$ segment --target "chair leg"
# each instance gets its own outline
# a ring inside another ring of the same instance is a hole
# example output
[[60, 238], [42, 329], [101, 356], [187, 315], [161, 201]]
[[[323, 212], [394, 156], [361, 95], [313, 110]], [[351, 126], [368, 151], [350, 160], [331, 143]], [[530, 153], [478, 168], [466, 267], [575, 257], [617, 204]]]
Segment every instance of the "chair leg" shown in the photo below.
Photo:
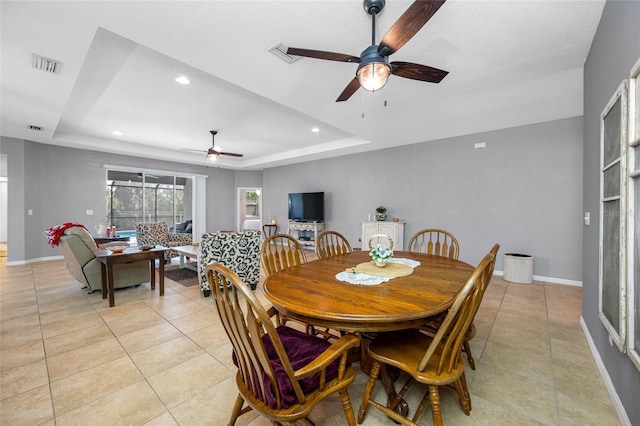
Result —
[[240, 394], [238, 394], [232, 410], [232, 412], [228, 425], [231, 426], [235, 425], [235, 423], [240, 414], [241, 414], [242, 408], [244, 404], [244, 400]]
[[374, 360], [372, 364], [371, 369], [370, 375], [365, 389], [361, 406], [359, 410], [358, 417], [358, 424], [362, 423], [366, 414], [367, 408], [373, 392], [380, 370], [380, 363]]
[[467, 356], [468, 362], [472, 370], [475, 370], [475, 362], [471, 352], [470, 346], [467, 339], [463, 343], [463, 349]]
[[355, 418], [349, 396], [346, 388], [338, 392], [340, 397], [347, 422], [349, 426], [355, 426], [356, 424]]
[[463, 410], [466, 415], [470, 415], [471, 406], [469, 397], [466, 393], [463, 387], [461, 378], [454, 383], [455, 389], [458, 395], [461, 406]]
[[433, 421], [434, 426], [443, 426], [443, 422], [442, 417], [440, 401], [438, 386], [434, 385], [429, 385], [429, 397], [431, 404], [432, 413]]

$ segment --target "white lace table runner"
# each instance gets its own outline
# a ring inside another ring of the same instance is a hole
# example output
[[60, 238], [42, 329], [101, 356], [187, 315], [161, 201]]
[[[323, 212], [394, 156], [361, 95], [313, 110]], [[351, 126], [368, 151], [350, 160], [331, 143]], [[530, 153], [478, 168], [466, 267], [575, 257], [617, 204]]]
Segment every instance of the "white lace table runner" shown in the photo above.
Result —
[[[335, 278], [343, 282], [360, 285], [378, 285], [382, 283], [390, 281], [393, 277], [383, 277], [360, 273], [352, 273], [344, 271], [336, 274]], [[392, 258], [389, 262], [401, 263], [410, 266], [414, 268], [420, 265], [420, 262], [411, 259], [401, 258]]]

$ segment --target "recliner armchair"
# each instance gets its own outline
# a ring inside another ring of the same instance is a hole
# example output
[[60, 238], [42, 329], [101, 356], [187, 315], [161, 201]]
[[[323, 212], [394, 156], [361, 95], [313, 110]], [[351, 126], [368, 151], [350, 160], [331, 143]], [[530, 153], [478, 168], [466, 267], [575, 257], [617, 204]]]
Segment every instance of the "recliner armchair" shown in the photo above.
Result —
[[[95, 257], [94, 252], [99, 248], [87, 230], [81, 227], [69, 227], [60, 238], [59, 248], [64, 257], [66, 267], [73, 277], [79, 282], [86, 285], [91, 291], [101, 291], [102, 283], [101, 262]], [[150, 278], [150, 268], [147, 260], [118, 264], [113, 266], [114, 282], [114, 288], [120, 288], [129, 287], [149, 282]], [[108, 245], [123, 245], [119, 242], [100, 246], [100, 248], [108, 248]]]
[[158, 245], [169, 248], [169, 250], [165, 250], [164, 256], [165, 260], [180, 256], [178, 252], [170, 249], [172, 247], [191, 245], [193, 241], [192, 234], [188, 233], [173, 233], [168, 231], [168, 226], [165, 221], [158, 222], [136, 223], [136, 233], [138, 246], [147, 245]]

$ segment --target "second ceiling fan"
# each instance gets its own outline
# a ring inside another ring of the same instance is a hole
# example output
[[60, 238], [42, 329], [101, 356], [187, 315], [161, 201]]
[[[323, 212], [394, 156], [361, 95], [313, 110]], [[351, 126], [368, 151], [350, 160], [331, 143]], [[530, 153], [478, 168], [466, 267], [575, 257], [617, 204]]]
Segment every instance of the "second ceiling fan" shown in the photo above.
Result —
[[355, 76], [338, 97], [336, 102], [346, 101], [362, 86], [365, 90], [374, 91], [381, 89], [386, 83], [390, 74], [419, 81], [438, 83], [447, 75], [447, 71], [423, 65], [406, 62], [389, 62], [389, 56], [398, 50], [408, 42], [441, 7], [445, 0], [416, 0], [391, 27], [378, 45], [375, 44], [376, 16], [384, 8], [385, 0], [364, 0], [363, 4], [365, 11], [372, 16], [372, 44], [363, 51], [360, 57], [338, 53], [314, 50], [294, 48], [288, 48], [287, 53], [293, 55], [342, 62], [359, 63]]
[[215, 130], [210, 130], [212, 137], [212, 146], [206, 151], [187, 149], [183, 149], [189, 151], [202, 152], [206, 152], [206, 158], [212, 161], [216, 161], [220, 155], [230, 156], [235, 157], [243, 157], [243, 154], [234, 153], [228, 152], [223, 152], [221, 148], [215, 145], [215, 136], [218, 132]]

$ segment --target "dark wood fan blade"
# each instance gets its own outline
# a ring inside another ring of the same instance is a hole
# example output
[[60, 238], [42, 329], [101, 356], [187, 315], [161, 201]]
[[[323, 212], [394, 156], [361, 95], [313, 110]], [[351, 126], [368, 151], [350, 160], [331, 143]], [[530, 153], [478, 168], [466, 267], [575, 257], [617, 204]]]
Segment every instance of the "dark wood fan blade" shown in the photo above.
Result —
[[360, 87], [360, 85], [359, 81], [357, 77], [354, 77], [351, 81], [346, 87], [337, 99], [336, 102], [340, 102], [348, 100]]
[[449, 72], [435, 68], [418, 64], [406, 62], [391, 62], [392, 74], [397, 76], [415, 80], [437, 83], [439, 83]]
[[288, 48], [287, 54], [306, 57], [327, 60], [343, 62], [352, 62], [359, 63], [361, 58], [350, 55], [331, 52], [312, 50], [306, 49], [292, 48]]
[[444, 4], [445, 0], [416, 0], [391, 27], [379, 44], [378, 51], [381, 56], [387, 56], [397, 51], [409, 41], [439, 9]]
[[243, 154], [232, 153], [228, 152], [218, 152], [219, 155], [223, 155], [237, 157], [243, 157]]

